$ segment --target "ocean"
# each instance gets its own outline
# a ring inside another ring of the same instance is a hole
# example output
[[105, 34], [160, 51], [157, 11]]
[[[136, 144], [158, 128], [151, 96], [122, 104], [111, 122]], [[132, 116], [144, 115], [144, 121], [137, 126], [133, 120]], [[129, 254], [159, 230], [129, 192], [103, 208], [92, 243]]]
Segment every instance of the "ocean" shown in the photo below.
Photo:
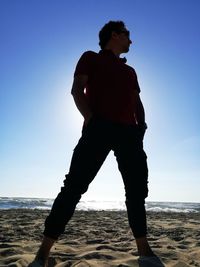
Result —
[[[0, 209], [41, 209], [50, 209], [53, 203], [53, 199], [39, 198], [31, 198], [11, 197], [0, 197]], [[146, 211], [163, 212], [173, 212], [196, 213], [200, 212], [200, 203], [177, 202], [154, 202], [146, 201]], [[87, 211], [92, 210], [111, 210], [115, 211], [120, 210], [124, 210], [126, 209], [124, 201], [101, 201], [92, 200], [88, 201], [80, 201], [77, 206], [77, 210], [83, 210]]]

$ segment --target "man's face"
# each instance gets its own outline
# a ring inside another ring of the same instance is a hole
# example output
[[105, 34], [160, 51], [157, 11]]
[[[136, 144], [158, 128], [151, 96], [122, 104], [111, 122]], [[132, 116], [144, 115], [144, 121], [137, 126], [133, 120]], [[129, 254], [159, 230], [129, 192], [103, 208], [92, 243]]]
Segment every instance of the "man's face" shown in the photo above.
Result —
[[120, 29], [117, 33], [118, 37], [117, 40], [118, 38], [118, 43], [122, 50], [122, 53], [127, 53], [129, 51], [129, 47], [132, 42], [130, 39], [130, 32], [125, 28]]

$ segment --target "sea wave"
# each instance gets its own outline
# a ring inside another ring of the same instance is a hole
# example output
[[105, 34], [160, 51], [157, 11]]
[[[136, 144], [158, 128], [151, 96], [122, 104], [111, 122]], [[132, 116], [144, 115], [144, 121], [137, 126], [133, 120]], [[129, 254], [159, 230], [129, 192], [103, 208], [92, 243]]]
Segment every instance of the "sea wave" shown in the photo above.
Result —
[[[30, 198], [4, 197], [0, 197], [0, 209], [38, 209], [42, 210], [47, 209], [47, 210], [51, 209], [53, 203], [53, 199], [41, 198]], [[186, 213], [195, 212], [195, 213], [200, 212], [200, 203], [175, 202], [154, 202], [146, 201], [146, 210], [156, 212], [182, 212]], [[83, 210], [87, 211], [92, 210], [111, 210], [115, 211], [120, 210], [126, 210], [126, 207], [124, 201], [104, 201], [91, 200], [87, 201], [80, 201], [77, 206], [77, 210]]]

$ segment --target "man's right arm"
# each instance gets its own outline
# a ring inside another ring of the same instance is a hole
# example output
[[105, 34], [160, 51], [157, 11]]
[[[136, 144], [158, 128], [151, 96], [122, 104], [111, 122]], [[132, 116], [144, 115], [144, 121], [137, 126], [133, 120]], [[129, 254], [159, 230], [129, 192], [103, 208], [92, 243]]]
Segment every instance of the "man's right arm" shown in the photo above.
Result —
[[88, 81], [88, 76], [86, 75], [75, 75], [73, 83], [71, 93], [74, 99], [76, 105], [78, 109], [84, 118], [85, 120], [85, 124], [87, 125], [92, 116], [92, 112], [90, 108], [89, 107], [87, 99], [85, 95], [84, 90]]

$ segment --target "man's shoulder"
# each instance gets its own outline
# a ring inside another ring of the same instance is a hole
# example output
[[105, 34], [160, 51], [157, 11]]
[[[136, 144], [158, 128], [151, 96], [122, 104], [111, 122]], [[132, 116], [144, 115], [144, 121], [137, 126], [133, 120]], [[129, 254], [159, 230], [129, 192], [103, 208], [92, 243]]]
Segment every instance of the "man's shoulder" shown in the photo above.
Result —
[[89, 51], [85, 51], [82, 55], [82, 57], [95, 57], [99, 54], [91, 50], [87, 50]]
[[133, 72], [136, 73], [135, 69], [131, 66], [127, 64], [125, 64], [128, 69]]

